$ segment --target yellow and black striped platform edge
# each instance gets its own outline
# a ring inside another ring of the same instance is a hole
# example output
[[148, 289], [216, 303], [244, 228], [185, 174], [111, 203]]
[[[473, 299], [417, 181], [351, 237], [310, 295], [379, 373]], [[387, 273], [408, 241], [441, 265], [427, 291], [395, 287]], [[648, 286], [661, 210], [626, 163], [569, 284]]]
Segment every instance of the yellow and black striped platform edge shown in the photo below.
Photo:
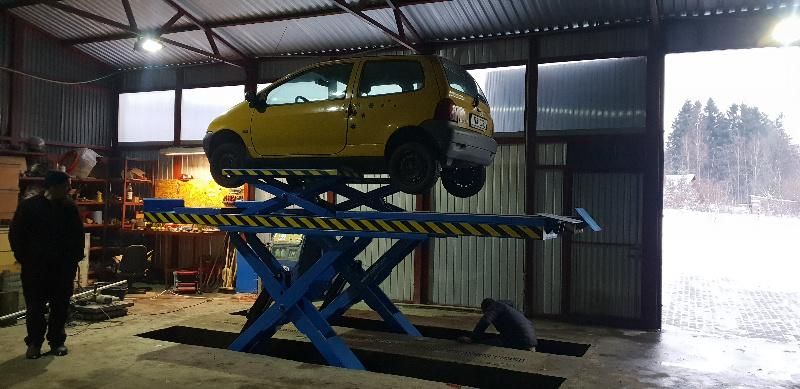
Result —
[[255, 177], [288, 178], [286, 177], [338, 177], [361, 178], [362, 176], [352, 171], [344, 169], [223, 169], [223, 174], [230, 176]]
[[332, 218], [297, 216], [254, 216], [232, 215], [206, 215], [178, 214], [169, 212], [161, 213], [144, 212], [144, 216], [148, 221], [156, 223], [196, 224], [223, 227], [229, 226], [327, 230], [355, 232], [421, 233], [431, 236], [444, 237], [474, 236], [481, 237], [493, 237], [541, 240], [543, 234], [541, 228], [502, 224], [465, 223], [398, 220], [371, 220], [344, 218]]

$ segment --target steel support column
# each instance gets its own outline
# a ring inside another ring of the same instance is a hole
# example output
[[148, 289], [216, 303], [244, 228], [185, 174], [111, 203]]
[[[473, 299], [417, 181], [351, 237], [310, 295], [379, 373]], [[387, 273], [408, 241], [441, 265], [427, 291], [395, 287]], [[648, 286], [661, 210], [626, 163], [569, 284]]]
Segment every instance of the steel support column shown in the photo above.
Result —
[[647, 329], [661, 329], [662, 255], [663, 176], [663, 151], [664, 139], [663, 116], [663, 102], [665, 59], [664, 39], [662, 33], [658, 1], [651, 0], [651, 18], [648, 36], [646, 114], [646, 126], [645, 145], [648, 158], [644, 166], [643, 189], [643, 205], [642, 232], [643, 250], [641, 272], [641, 300], [642, 328]]
[[[535, 182], [537, 159], [536, 148], [537, 150], [536, 135], [538, 96], [538, 74], [539, 52], [539, 42], [537, 37], [530, 37], [528, 48], [528, 60], [526, 68], [525, 89], [525, 186], [525, 214], [531, 215], [536, 213]], [[524, 268], [524, 311], [528, 317], [533, 315], [535, 274], [534, 241], [526, 240], [525, 245]]]

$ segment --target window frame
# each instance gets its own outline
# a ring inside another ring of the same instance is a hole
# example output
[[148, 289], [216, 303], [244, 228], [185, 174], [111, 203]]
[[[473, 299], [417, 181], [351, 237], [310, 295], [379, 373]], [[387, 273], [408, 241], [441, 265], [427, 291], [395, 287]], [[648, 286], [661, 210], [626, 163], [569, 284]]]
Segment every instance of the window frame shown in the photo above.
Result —
[[[351, 92], [351, 84], [353, 77], [353, 72], [356, 64], [352, 62], [338, 62], [336, 63], [331, 63], [323, 64], [309, 68], [288, 76], [284, 81], [273, 83], [266, 87], [259, 95], [259, 99], [263, 98], [263, 100], [267, 107], [289, 106], [301, 104], [319, 103], [323, 102], [344, 100], [348, 99], [348, 92]], [[295, 102], [283, 104], [269, 104], [267, 100], [269, 93], [293, 80], [306, 74], [320, 69], [320, 68], [336, 66], [341, 66], [344, 65], [350, 65], [350, 71], [344, 95], [340, 98], [309, 101], [305, 102]]]
[[[423, 91], [427, 85], [426, 80], [425, 68], [421, 62], [413, 59], [389, 59], [387, 60], [368, 60], [363, 63], [360, 70], [357, 84], [355, 87], [355, 97], [359, 99], [363, 99], [386, 96], [415, 93]], [[407, 92], [403, 91], [374, 95], [360, 96], [360, 90], [367, 65], [371, 63], [386, 63], [388, 62], [411, 62], [416, 64], [421, 71], [422, 81], [420, 88]]]

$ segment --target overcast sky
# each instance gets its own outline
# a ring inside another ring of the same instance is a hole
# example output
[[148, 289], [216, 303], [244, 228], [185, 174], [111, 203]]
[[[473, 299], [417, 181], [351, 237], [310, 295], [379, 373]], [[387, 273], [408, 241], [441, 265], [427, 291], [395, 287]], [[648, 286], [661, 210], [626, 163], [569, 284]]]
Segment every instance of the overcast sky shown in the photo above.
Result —
[[713, 98], [723, 113], [732, 103], [743, 103], [758, 107], [774, 120], [779, 114], [784, 113], [784, 126], [794, 142], [800, 144], [800, 47], [740, 50], [734, 50], [681, 54], [671, 54], [666, 57], [665, 101], [664, 124], [667, 137], [671, 129], [671, 124], [686, 99], [699, 100], [704, 104], [709, 97]]

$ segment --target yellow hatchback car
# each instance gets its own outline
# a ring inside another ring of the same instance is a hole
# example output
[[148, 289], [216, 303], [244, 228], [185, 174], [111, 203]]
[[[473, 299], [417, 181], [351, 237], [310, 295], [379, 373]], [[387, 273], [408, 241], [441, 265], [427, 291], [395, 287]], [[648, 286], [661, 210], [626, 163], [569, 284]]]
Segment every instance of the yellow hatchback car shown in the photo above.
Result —
[[258, 93], [247, 95], [245, 100], [211, 122], [203, 143], [215, 181], [224, 187], [236, 187], [242, 184], [241, 178], [222, 175], [222, 168], [346, 168], [363, 173], [388, 173], [394, 186], [404, 193], [419, 194], [431, 189], [441, 175], [443, 185], [449, 193], [459, 197], [468, 197], [477, 193], [485, 183], [485, 167], [492, 163], [498, 145], [493, 138], [493, 124], [486, 98], [477, 83], [463, 68], [448, 60], [434, 56], [413, 55], [352, 58], [320, 63], [286, 76]]

